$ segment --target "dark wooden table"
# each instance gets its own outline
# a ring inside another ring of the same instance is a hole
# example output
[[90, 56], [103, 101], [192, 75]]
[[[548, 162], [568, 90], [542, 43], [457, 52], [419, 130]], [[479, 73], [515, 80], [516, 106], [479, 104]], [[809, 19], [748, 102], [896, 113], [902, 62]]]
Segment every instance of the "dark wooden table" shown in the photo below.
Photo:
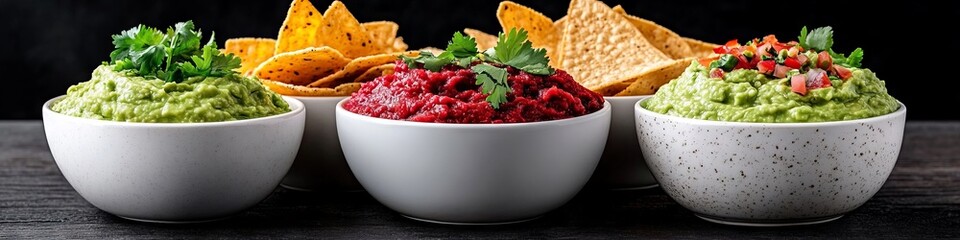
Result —
[[674, 202], [660, 190], [613, 192], [587, 189], [567, 205], [535, 221], [505, 226], [467, 227], [439, 225], [409, 220], [379, 204], [366, 193], [301, 193], [281, 189], [257, 206], [239, 215], [222, 221], [203, 224], [177, 225], [148, 224], [124, 220], [101, 211], [86, 202], [72, 189], [59, 172], [48, 150], [40, 121], [0, 122], [0, 238], [57, 238], [248, 238], [592, 238], [611, 239], [634, 238], [841, 238], [960, 238], [960, 122], [909, 122], [907, 127], [901, 156], [891, 176], [879, 193], [859, 209], [836, 221], [812, 226], [777, 228], [754, 228], [719, 225], [701, 220]]

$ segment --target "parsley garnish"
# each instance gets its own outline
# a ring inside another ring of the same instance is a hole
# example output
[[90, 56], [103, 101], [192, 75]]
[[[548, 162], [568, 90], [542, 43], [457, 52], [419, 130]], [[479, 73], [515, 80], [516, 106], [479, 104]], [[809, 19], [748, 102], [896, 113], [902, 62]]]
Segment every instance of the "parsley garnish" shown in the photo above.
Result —
[[534, 49], [531, 42], [527, 41], [527, 32], [522, 29], [518, 31], [514, 28], [505, 36], [503, 32], [499, 34], [498, 44], [494, 48], [494, 61], [511, 66], [532, 74], [541, 75], [551, 75], [555, 71], [548, 65], [549, 59], [546, 55], [546, 49]]
[[486, 100], [496, 109], [500, 108], [500, 104], [507, 101], [506, 94], [512, 90], [507, 82], [508, 73], [507, 73], [506, 69], [494, 66], [486, 63], [482, 63], [474, 66], [471, 69], [476, 75], [476, 84], [481, 86], [482, 93], [488, 94]]
[[469, 68], [476, 76], [476, 84], [481, 87], [482, 93], [487, 94], [486, 100], [495, 109], [499, 109], [502, 103], [507, 101], [506, 94], [512, 91], [508, 82], [508, 73], [505, 66], [510, 66], [525, 72], [536, 75], [551, 75], [556, 71], [549, 66], [549, 60], [544, 49], [534, 49], [531, 42], [527, 41], [527, 31], [513, 28], [506, 34], [500, 32], [497, 46], [482, 53], [476, 48], [476, 39], [456, 32], [444, 52], [438, 55], [423, 51], [416, 57], [409, 57], [401, 55], [400, 58], [411, 68], [418, 68], [421, 64], [424, 69], [436, 72], [441, 70], [446, 65], [456, 65], [463, 68]]
[[155, 28], [140, 25], [112, 36], [115, 50], [110, 53], [111, 63], [115, 65], [114, 71], [132, 70], [139, 76], [150, 78], [155, 78], [170, 82], [180, 82], [190, 77], [217, 77], [234, 74], [233, 69], [239, 68], [241, 60], [231, 54], [224, 54], [219, 51], [212, 35], [207, 43], [201, 47], [202, 32], [196, 30], [192, 21], [178, 23], [164, 33]]
[[826, 51], [830, 54], [834, 61], [834, 63], [847, 67], [860, 67], [863, 56], [863, 50], [860, 48], [856, 48], [848, 57], [841, 53], [837, 53], [832, 49], [833, 41], [833, 32], [832, 27], [829, 26], [817, 28], [808, 32], [807, 28], [805, 25], [801, 31], [800, 35], [798, 39], [801, 47], [817, 51]]

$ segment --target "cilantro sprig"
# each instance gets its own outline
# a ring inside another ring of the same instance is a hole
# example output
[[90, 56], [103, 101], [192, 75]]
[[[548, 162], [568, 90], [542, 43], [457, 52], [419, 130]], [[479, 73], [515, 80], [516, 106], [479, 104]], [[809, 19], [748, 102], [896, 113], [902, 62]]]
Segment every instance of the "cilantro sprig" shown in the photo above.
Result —
[[546, 55], [546, 50], [533, 48], [531, 43], [527, 38], [527, 31], [520, 29], [512, 28], [508, 33], [500, 33], [497, 45], [493, 48], [480, 52], [475, 39], [456, 32], [443, 53], [436, 55], [423, 50], [418, 57], [401, 56], [400, 58], [411, 68], [423, 68], [434, 72], [439, 71], [445, 66], [454, 65], [464, 68], [469, 68], [476, 76], [476, 84], [481, 87], [482, 93], [487, 94], [486, 100], [495, 109], [499, 109], [502, 103], [507, 101], [506, 94], [512, 91], [508, 82], [507, 66], [535, 75], [552, 75], [556, 71], [549, 66], [549, 59]]
[[160, 79], [170, 82], [180, 82], [190, 77], [200, 76], [205, 77], [219, 77], [236, 73], [232, 70], [240, 67], [241, 59], [231, 54], [224, 54], [219, 51], [212, 33], [207, 43], [201, 46], [202, 32], [196, 30], [192, 21], [178, 23], [167, 29], [165, 33], [155, 28], [141, 25], [112, 36], [115, 49], [111, 52], [109, 64], [115, 65], [114, 71], [130, 70], [143, 77]]
[[834, 63], [847, 67], [860, 67], [863, 59], [863, 51], [861, 48], [857, 48], [847, 56], [841, 53], [838, 53], [832, 50], [833, 42], [833, 32], [832, 27], [829, 26], [817, 28], [808, 32], [807, 26], [804, 26], [798, 38], [800, 46], [806, 49], [810, 49], [818, 51], [826, 51], [830, 54], [834, 61]]

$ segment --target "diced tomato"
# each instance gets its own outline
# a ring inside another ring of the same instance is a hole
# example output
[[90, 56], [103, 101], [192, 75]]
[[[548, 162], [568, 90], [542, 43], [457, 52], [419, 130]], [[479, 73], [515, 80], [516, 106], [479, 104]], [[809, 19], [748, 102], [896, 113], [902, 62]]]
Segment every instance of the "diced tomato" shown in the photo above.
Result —
[[755, 55], [751, 60], [750, 58], [749, 67], [751, 69], [756, 68], [760, 61], [761, 61], [761, 57], [759, 55]]
[[801, 66], [802, 66], [807, 63], [808, 59], [809, 58], [805, 55], [807, 54], [798, 54], [797, 59], [797, 60]]
[[705, 67], [709, 67], [710, 63], [720, 58], [718, 57], [720, 56], [713, 56], [711, 57], [707, 57], [698, 59], [699, 63], [703, 66]]
[[812, 69], [806, 74], [807, 84], [807, 88], [812, 90], [813, 89], [823, 88], [833, 86], [829, 79], [827, 72], [823, 70], [819, 69]]
[[733, 47], [735, 48], [731, 48], [728, 52], [728, 54], [737, 55], [741, 54], [742, 52], [740, 48], [738, 47]]
[[806, 83], [806, 79], [805, 75], [800, 74], [798, 75], [794, 75], [791, 79], [791, 90], [796, 93], [801, 95], [805, 95], [807, 92]]
[[738, 62], [734, 69], [752, 69], [753, 67], [753, 65], [751, 65], [749, 60], [743, 55], [736, 55]]
[[757, 49], [757, 54], [765, 56], [771, 56], [773, 55], [769, 52], [772, 47], [771, 46], [773, 45], [769, 44], [765, 44], [767, 43], [760, 45]]
[[789, 50], [790, 46], [787, 45], [782, 43], [774, 43], [773, 46], [774, 50], [778, 53], [782, 50]]
[[773, 73], [776, 66], [776, 62], [773, 60], [763, 60], [758, 63], [757, 68], [760, 73], [767, 74], [771, 74]]
[[739, 47], [740, 45], [737, 39], [732, 39], [725, 43], [724, 45], [731, 48]]
[[797, 58], [786, 58], [784, 61], [784, 65], [791, 68], [795, 69], [799, 69], [803, 66]]
[[772, 35], [768, 35], [763, 38], [763, 42], [766, 43], [777, 43], [779, 42], [776, 37], [775, 35], [771, 34]]
[[832, 85], [832, 84], [829, 78], [826, 73], [822, 74], [821, 73], [820, 80], [821, 84], [820, 85], [821, 88], [831, 87]]
[[719, 54], [724, 54], [728, 53], [731, 49], [730, 47], [723, 45], [722, 45], [713, 49], [713, 52]]
[[833, 65], [834, 71], [835, 71], [837, 76], [839, 76], [842, 80], [846, 80], [852, 77], [852, 72], [848, 69], [839, 65], [835, 65], [837, 64]]
[[818, 67], [822, 69], [828, 69], [833, 65], [833, 61], [832, 58], [829, 53], [825, 51], [821, 51], [818, 55], [818, 61], [816, 65]]
[[785, 78], [788, 71], [792, 70], [792, 68], [782, 65], [778, 65], [780, 64], [776, 65], [773, 74], [773, 76], [777, 78]]
[[722, 69], [718, 68], [715, 68], [710, 71], [709, 76], [712, 78], [717, 78], [722, 79], [724, 75], [724, 71]]

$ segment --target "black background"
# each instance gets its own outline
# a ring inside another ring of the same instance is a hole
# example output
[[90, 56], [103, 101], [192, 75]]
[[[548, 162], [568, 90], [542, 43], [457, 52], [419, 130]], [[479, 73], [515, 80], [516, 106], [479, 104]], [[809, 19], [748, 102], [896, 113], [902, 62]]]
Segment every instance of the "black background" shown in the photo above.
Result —
[[[607, 1], [608, 5], [622, 4], [629, 13], [658, 22], [684, 36], [720, 43], [730, 39], [746, 39], [774, 33], [782, 40], [795, 38], [802, 26], [833, 26], [835, 31], [835, 51], [848, 52], [857, 46], [865, 49], [865, 66], [874, 70], [887, 84], [890, 94], [905, 103], [910, 110], [907, 118], [913, 120], [960, 120], [958, 80], [956, 56], [960, 51], [955, 37], [960, 9], [947, 1], [898, 1], [894, 2], [820, 1]], [[161, 1], [97, 0], [0, 0], [0, 54], [2, 74], [0, 88], [0, 119], [40, 119], [40, 106], [44, 101], [64, 93], [69, 86], [89, 79], [91, 71], [107, 57], [112, 48], [110, 36], [140, 23], [162, 28], [191, 19], [206, 32], [215, 31], [219, 43], [230, 37], [264, 37], [275, 38], [290, 2], [283, 1], [190, 0]], [[429, 46], [443, 47], [453, 32], [468, 27], [494, 33], [500, 29], [495, 13], [499, 0], [443, 1], [346, 0], [345, 4], [360, 21], [391, 20], [400, 24], [399, 33], [413, 49]], [[568, 0], [545, 1], [516, 1], [556, 19], [566, 14]], [[312, 0], [319, 10], [324, 11], [331, 0]]]

